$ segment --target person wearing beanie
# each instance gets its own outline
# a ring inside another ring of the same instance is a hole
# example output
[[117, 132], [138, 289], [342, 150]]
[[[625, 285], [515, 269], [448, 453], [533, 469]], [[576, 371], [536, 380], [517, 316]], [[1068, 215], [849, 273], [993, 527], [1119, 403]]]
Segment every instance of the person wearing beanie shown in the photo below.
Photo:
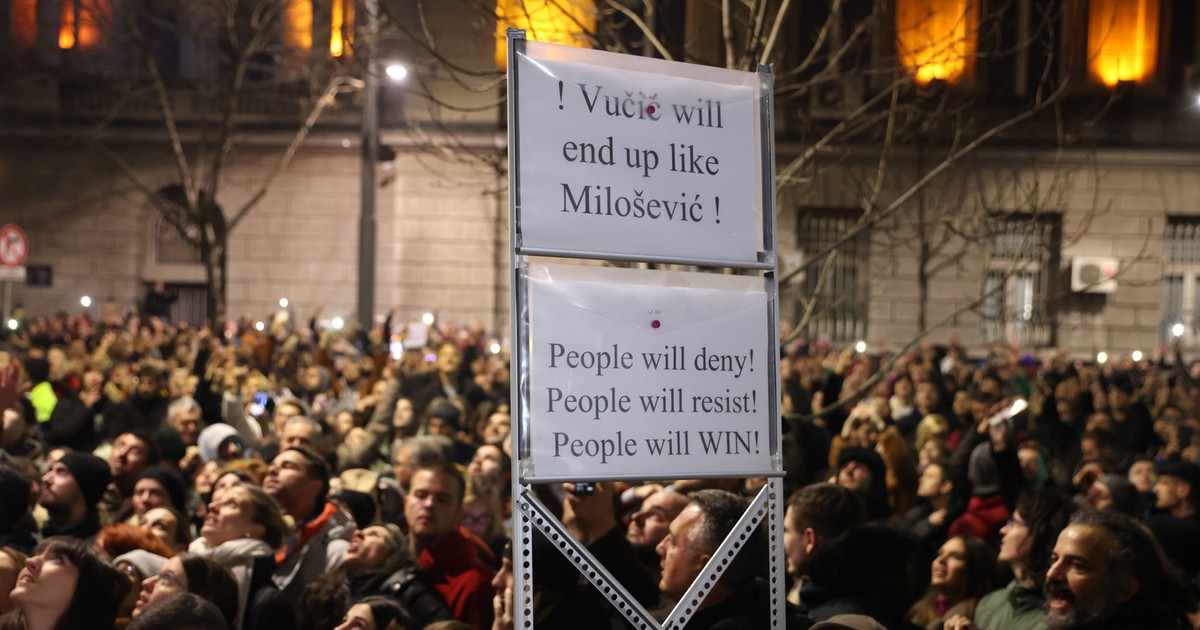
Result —
[[61, 535], [90, 540], [101, 528], [97, 505], [112, 480], [109, 466], [104, 460], [88, 453], [69, 452], [61, 457], [42, 478], [42, 487], [38, 502], [47, 510], [49, 517], [41, 532], [45, 538]]
[[864, 507], [867, 521], [886, 519], [891, 513], [888, 499], [886, 483], [886, 466], [881, 458], [874, 450], [864, 447], [852, 446], [843, 449], [839, 454], [837, 462], [836, 484], [851, 490], [862, 503]]
[[131, 589], [118, 608], [117, 617], [117, 626], [122, 627], [128, 623], [141, 592], [143, 582], [146, 578], [157, 576], [167, 561], [167, 558], [142, 549], [135, 549], [113, 559], [112, 566], [116, 567], [129, 581], [131, 585]]
[[133, 503], [135, 519], [140, 520], [148, 510], [158, 507], [172, 507], [177, 510], [185, 511], [187, 499], [186, 490], [186, 483], [182, 475], [178, 471], [166, 466], [151, 466], [144, 471], [138, 479], [133, 491]]
[[971, 496], [968, 502], [966, 511], [952, 523], [948, 531], [948, 536], [972, 536], [980, 538], [994, 546], [999, 544], [1001, 537], [1000, 531], [1011, 516], [1011, 512], [1006, 504], [1002, 495], [1001, 477], [995, 459], [992, 445], [985, 443], [975, 446], [970, 455], [967, 474], [971, 489]]

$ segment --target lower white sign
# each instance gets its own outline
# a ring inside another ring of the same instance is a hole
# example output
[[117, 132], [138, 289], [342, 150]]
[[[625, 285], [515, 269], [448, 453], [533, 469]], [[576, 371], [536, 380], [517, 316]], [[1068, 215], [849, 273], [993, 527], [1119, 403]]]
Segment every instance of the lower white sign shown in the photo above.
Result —
[[678, 478], [726, 473], [735, 476], [771, 472], [770, 439], [772, 409], [768, 387], [773, 365], [769, 349], [768, 296], [763, 278], [563, 265], [535, 265], [527, 273], [530, 342], [528, 387], [522, 390], [529, 410], [532, 465], [525, 478], [639, 478], [652, 475], [673, 475]]

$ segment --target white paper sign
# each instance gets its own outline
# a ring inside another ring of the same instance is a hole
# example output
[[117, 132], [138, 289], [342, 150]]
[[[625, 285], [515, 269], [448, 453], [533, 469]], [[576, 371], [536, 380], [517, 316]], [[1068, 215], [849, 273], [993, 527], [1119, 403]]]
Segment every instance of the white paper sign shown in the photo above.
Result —
[[754, 74], [527, 41], [525, 54], [517, 56], [518, 81], [514, 97], [517, 109], [516, 162], [522, 247], [605, 257], [609, 254], [652, 255], [673, 259], [754, 262], [763, 248], [760, 128], [760, 77]]
[[724, 473], [733, 476], [770, 472], [770, 400], [771, 356], [769, 352], [768, 297], [762, 278], [692, 273], [617, 269], [563, 265], [532, 266], [528, 274], [531, 337], [527, 409], [530, 415], [532, 477], [593, 479], [609, 476], [627, 478], [671, 474], [677, 478]]

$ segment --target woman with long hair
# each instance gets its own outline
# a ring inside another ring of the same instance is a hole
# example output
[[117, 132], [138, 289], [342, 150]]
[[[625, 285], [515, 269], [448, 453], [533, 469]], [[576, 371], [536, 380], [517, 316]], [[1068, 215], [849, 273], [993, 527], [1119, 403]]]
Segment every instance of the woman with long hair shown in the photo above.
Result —
[[171, 594], [186, 592], [194, 594], [214, 603], [231, 627], [238, 613], [238, 584], [229, 570], [211, 558], [190, 554], [182, 554], [167, 561], [158, 574], [143, 580], [140, 595], [131, 614], [135, 619], [151, 604]]
[[18, 609], [0, 618], [0, 630], [112, 630], [118, 606], [129, 588], [129, 583], [118, 571], [101, 560], [82, 541], [67, 537], [52, 537], [40, 543], [25, 563], [9, 596]]
[[397, 602], [412, 619], [412, 628], [422, 628], [435, 621], [453, 619], [452, 615], [439, 595], [427, 587], [419, 578], [420, 570], [410, 552], [407, 539], [394, 524], [374, 524], [356, 532], [344, 556], [342, 565], [338, 570], [324, 574], [308, 585], [301, 600], [299, 613], [304, 629], [324, 630], [337, 624], [352, 602], [375, 595], [382, 595]]
[[296, 627], [295, 615], [290, 604], [269, 578], [275, 567], [274, 552], [280, 546], [289, 529], [279, 504], [261, 488], [250, 484], [233, 485], [215, 494], [209, 504], [199, 537], [188, 547], [191, 553], [210, 557], [230, 569], [238, 585], [238, 615], [230, 627], [250, 629], [268, 628], [286, 630]]
[[959, 614], [973, 618], [978, 599], [996, 588], [996, 562], [994, 549], [981, 539], [971, 536], [956, 536], [949, 539], [942, 545], [932, 563], [930, 585], [924, 596], [910, 609], [909, 618], [912, 622], [930, 629], [941, 628], [943, 623], [952, 616]]

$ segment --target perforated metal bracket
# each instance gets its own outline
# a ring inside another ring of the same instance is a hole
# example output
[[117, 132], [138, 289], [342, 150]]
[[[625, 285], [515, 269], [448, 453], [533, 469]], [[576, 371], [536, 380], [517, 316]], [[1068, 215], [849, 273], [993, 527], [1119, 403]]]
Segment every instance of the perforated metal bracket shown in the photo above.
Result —
[[524, 515], [525, 521], [543, 532], [553, 544], [598, 590], [637, 630], [655, 630], [662, 628], [628, 592], [562, 524], [541, 501], [536, 498], [526, 486], [521, 492], [516, 503], [518, 508]]
[[[676, 630], [684, 628], [694, 613], [698, 611], [702, 603], [729, 565], [771, 508], [771, 503], [777, 500], [776, 480], [769, 480], [767, 484], [761, 488], [749, 507], [712, 556], [700, 574], [677, 604], [662, 626], [666, 630]], [[778, 616], [772, 612], [772, 627], [780, 627]], [[772, 541], [776, 540], [772, 534]]]

